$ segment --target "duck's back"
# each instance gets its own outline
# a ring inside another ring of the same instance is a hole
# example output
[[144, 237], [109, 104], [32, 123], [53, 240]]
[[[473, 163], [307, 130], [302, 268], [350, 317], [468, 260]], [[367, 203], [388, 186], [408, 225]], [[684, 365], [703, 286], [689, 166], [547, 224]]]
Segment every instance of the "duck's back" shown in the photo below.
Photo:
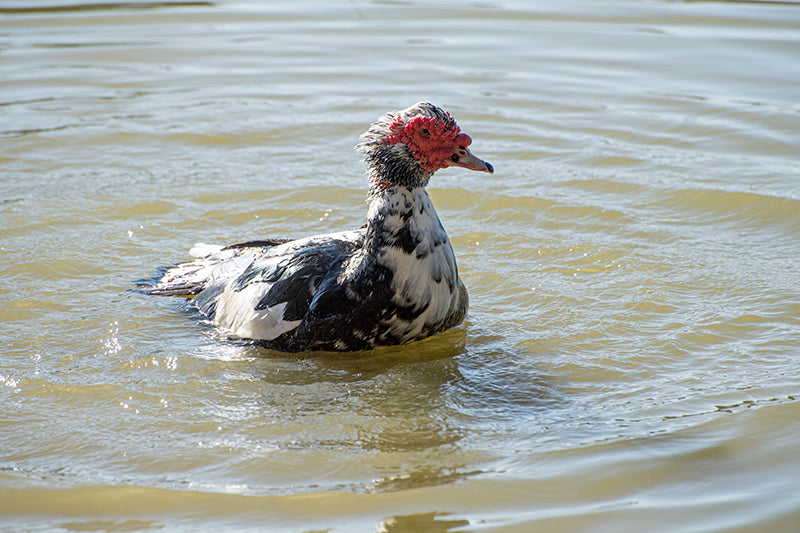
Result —
[[[277, 349], [297, 351], [328, 344], [324, 327], [313, 338], [308, 335], [308, 321], [324, 321], [352, 313], [360, 292], [349, 284], [341, 284], [342, 276], [355, 253], [363, 246], [364, 230], [358, 230], [334, 234], [322, 235], [294, 241], [272, 240], [247, 242], [226, 247], [197, 245], [191, 250], [196, 260], [167, 269], [155, 284], [140, 285], [140, 289], [151, 294], [164, 295], [181, 295], [192, 297], [199, 311], [212, 320], [231, 337], [255, 340]], [[304, 332], [299, 338], [294, 332], [299, 328]]]

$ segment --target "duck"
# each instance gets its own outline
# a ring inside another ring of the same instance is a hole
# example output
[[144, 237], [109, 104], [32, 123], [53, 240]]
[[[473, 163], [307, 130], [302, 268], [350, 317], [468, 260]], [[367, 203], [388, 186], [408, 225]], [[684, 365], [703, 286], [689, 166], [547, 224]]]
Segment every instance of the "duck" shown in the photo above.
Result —
[[250, 341], [274, 350], [289, 352], [318, 351], [360, 351], [421, 340], [462, 324], [469, 306], [468, 292], [459, 276], [454, 250], [426, 189], [434, 172], [451, 166], [493, 174], [494, 166], [470, 153], [471, 137], [465, 134], [447, 111], [429, 102], [419, 102], [405, 109], [384, 114], [362, 134], [356, 148], [363, 156], [369, 182], [367, 222], [362, 228], [295, 239], [260, 239], [224, 246], [197, 244], [189, 251], [194, 260], [163, 268], [152, 279], [137, 281], [137, 290], [150, 295], [185, 297], [228, 338]]

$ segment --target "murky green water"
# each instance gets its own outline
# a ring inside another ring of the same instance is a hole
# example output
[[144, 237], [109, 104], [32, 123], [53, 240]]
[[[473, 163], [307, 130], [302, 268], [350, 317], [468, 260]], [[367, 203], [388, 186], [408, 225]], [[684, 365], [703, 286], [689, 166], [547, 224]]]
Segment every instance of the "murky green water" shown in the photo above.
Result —
[[[608, 532], [793, 531], [800, 529], [800, 267], [800, 4], [768, 3], [598, 1], [594, 2], [221, 2], [172, 5], [8, 0], [0, 3], [0, 511], [9, 530], [144, 530]], [[467, 324], [424, 342], [353, 355], [281, 354], [223, 340], [182, 302], [130, 293], [131, 281], [183, 259], [194, 242], [226, 243], [268, 236], [301, 236], [362, 225], [366, 182], [352, 146], [369, 121], [425, 98], [448, 108], [474, 140], [473, 151], [496, 166], [492, 177], [450, 168], [437, 174], [430, 188], [472, 298]]]

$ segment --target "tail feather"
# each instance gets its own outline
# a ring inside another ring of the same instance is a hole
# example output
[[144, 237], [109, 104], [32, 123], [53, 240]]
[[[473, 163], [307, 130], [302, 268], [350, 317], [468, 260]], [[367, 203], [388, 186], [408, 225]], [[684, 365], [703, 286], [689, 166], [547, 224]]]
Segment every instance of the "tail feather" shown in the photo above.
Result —
[[161, 296], [184, 296], [188, 298], [192, 298], [205, 288], [203, 283], [174, 283], [169, 285], [161, 283], [159, 279], [154, 278], [150, 280], [138, 280], [135, 282], [137, 291], [147, 294]]
[[149, 279], [136, 280], [136, 289], [142, 293], [161, 296], [182, 296], [193, 298], [212, 283], [226, 279], [242, 270], [251, 259], [247, 258], [236, 260], [240, 256], [246, 255], [247, 246], [239, 246], [227, 247], [197, 243], [190, 251], [195, 260], [168, 267], [159, 268], [156, 275]]
[[181, 296], [192, 298], [211, 285], [219, 285], [242, 273], [252, 261], [255, 253], [291, 241], [291, 239], [276, 238], [272, 239], [256, 240], [225, 246], [196, 243], [189, 252], [195, 259], [191, 261], [172, 266], [159, 268], [153, 278], [136, 280], [136, 290], [146, 294], [162, 296]]
[[152, 278], [142, 279], [135, 281], [137, 291], [147, 294], [161, 296], [183, 296], [191, 298], [197, 295], [205, 286], [205, 280], [198, 279], [197, 272], [201, 267], [193, 262], [167, 267], [160, 267], [157, 272]]

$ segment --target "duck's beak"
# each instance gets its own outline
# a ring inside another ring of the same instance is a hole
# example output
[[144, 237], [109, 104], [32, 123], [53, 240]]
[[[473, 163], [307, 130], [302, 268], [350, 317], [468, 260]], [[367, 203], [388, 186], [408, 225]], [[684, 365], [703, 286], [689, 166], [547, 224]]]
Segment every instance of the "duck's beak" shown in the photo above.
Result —
[[451, 166], [457, 166], [476, 171], [482, 171], [490, 173], [494, 171], [493, 166], [489, 163], [473, 155], [466, 146], [459, 146], [455, 153], [453, 154], [448, 163]]

